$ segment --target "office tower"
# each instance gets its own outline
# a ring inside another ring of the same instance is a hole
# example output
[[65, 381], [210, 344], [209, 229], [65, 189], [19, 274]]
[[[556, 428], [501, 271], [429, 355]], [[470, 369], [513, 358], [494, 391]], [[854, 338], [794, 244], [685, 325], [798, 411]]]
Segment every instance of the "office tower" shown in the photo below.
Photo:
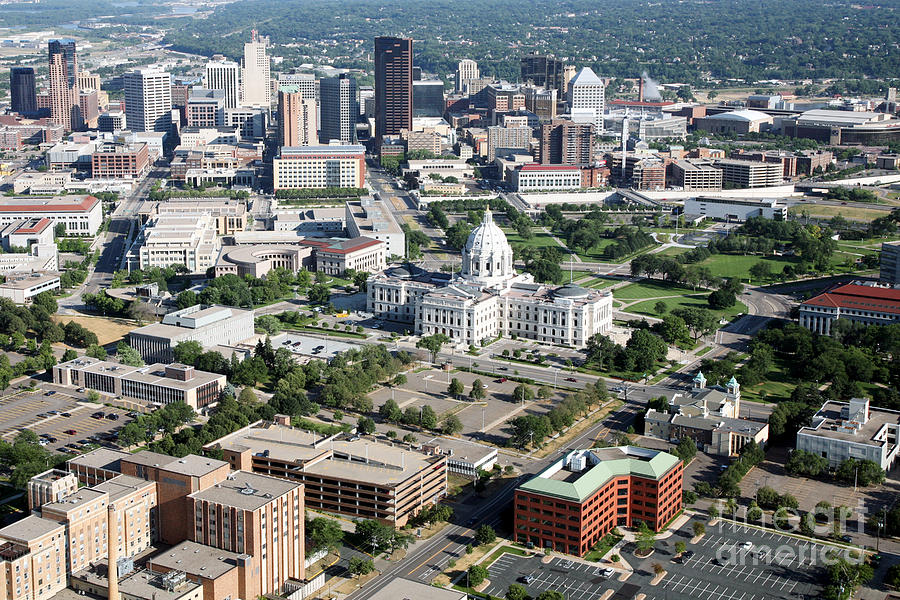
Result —
[[305, 99], [315, 100], [316, 102], [320, 102], [320, 81], [316, 79], [314, 74], [306, 73], [282, 73], [278, 75], [278, 88], [286, 86], [292, 86], [297, 88]]
[[555, 89], [559, 92], [563, 92], [562, 86], [564, 66], [561, 61], [553, 57], [532, 52], [520, 58], [520, 68], [521, 80], [526, 83], [530, 82], [537, 86], [551, 89]]
[[316, 101], [304, 98], [301, 91], [293, 86], [284, 86], [279, 89], [278, 96], [278, 123], [279, 145], [292, 147], [314, 145], [317, 141]]
[[31, 114], [37, 112], [37, 105], [35, 75], [34, 69], [30, 67], [12, 67], [10, 71], [10, 79], [11, 109], [15, 112], [22, 114]]
[[243, 84], [243, 106], [263, 106], [267, 108], [271, 105], [270, 62], [266, 52], [269, 39], [265, 36], [259, 36], [257, 30], [251, 30], [251, 41], [244, 44]]
[[204, 85], [205, 89], [221, 90], [225, 91], [226, 108], [234, 108], [240, 105], [240, 67], [236, 62], [227, 60], [221, 55], [214, 55], [211, 60], [206, 64], [206, 72]]
[[491, 126], [487, 128], [488, 161], [493, 162], [499, 149], [513, 149], [528, 150], [531, 142], [532, 134], [531, 128], [526, 125], [524, 126]]
[[444, 86], [442, 81], [438, 80], [421, 80], [419, 81], [413, 81], [413, 117], [442, 117], [445, 110], [444, 93]]
[[458, 67], [456, 73], [456, 92], [459, 93], [469, 94], [468, 87], [469, 81], [480, 79], [480, 72], [476, 61], [469, 59], [464, 59], [458, 63]]
[[140, 68], [124, 75], [124, 83], [126, 120], [131, 131], [144, 132], [149, 131], [170, 132], [172, 125], [172, 110], [171, 81], [168, 73], [159, 69], [151, 68]]
[[74, 40], [51, 40], [48, 44], [49, 76], [51, 120], [63, 126], [68, 130], [80, 129], [82, 125], [79, 104], [79, 97], [77, 77], [77, 62], [76, 45]]
[[407, 38], [376, 37], [375, 44], [375, 124], [376, 146], [380, 147], [382, 138], [387, 135], [399, 135], [403, 129], [410, 130], [412, 126], [412, 65], [413, 59], [412, 40]]
[[548, 123], [544, 123], [541, 127], [540, 164], [558, 164], [582, 166], [586, 166], [591, 163], [592, 155], [592, 142], [594, 127], [592, 123], [576, 123], [567, 119], [554, 119]]
[[187, 126], [192, 127], [201, 127], [205, 128], [220, 127], [225, 126], [225, 93], [221, 90], [209, 90], [202, 88], [194, 88], [191, 93], [186, 106], [187, 118]]
[[583, 67], [570, 82], [568, 92], [568, 101], [573, 120], [580, 123], [593, 123], [596, 132], [603, 132], [603, 116], [605, 104], [605, 87], [603, 82], [589, 67]]
[[346, 145], [356, 143], [356, 122], [359, 115], [359, 102], [357, 96], [357, 84], [355, 78], [342, 73], [339, 77], [322, 79], [320, 83], [320, 94], [321, 98], [320, 111], [320, 143], [327, 144], [334, 140], [339, 140]]

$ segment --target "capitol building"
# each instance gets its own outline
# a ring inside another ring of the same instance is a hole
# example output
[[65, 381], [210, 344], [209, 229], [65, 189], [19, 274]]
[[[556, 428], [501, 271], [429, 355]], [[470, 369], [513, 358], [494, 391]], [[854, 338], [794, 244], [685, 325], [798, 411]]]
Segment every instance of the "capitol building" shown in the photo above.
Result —
[[454, 274], [428, 272], [411, 265], [391, 268], [369, 278], [366, 309], [378, 318], [412, 325], [411, 331], [418, 335], [444, 334], [457, 346], [477, 345], [501, 336], [516, 336], [541, 342], [583, 348], [592, 334], [608, 332], [612, 324], [612, 293], [583, 288], [573, 284], [555, 286], [536, 283], [530, 274], [516, 274], [513, 265], [513, 252], [503, 231], [493, 222], [492, 213], [487, 210], [482, 223], [470, 235], [463, 250], [461, 271]]

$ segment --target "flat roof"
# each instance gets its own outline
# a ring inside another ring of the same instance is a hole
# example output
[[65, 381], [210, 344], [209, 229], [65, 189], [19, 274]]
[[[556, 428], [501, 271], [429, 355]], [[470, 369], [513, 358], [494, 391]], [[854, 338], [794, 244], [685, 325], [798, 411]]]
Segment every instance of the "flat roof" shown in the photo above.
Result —
[[499, 454], [497, 448], [476, 443], [461, 439], [442, 437], [435, 437], [422, 444], [424, 446], [439, 446], [442, 452], [452, 451], [451, 459], [460, 460], [476, 463], [490, 456]]
[[153, 565], [172, 570], [183, 571], [191, 575], [211, 579], [215, 579], [237, 567], [237, 559], [242, 555], [235, 553], [190, 541], [185, 541], [152, 557], [150, 561]]
[[[527, 482], [519, 486], [518, 490], [544, 495], [552, 496], [580, 503], [614, 477], [631, 475], [655, 480], [659, 480], [664, 474], [681, 462], [679, 458], [665, 452], [629, 446], [613, 447], [572, 451], [563, 458], [553, 463]], [[587, 467], [574, 478], [565, 469], [575, 455], [584, 455]]]
[[175, 460], [175, 457], [146, 450], [141, 451], [133, 454], [129, 454], [127, 458], [123, 458], [123, 461], [139, 465], [158, 467], [162, 467]]
[[256, 510], [278, 498], [296, 489], [302, 488], [302, 484], [281, 478], [242, 471], [233, 471], [227, 479], [206, 489], [190, 494], [191, 498], [245, 510]]
[[371, 596], [369, 600], [465, 600], [467, 593], [449, 589], [437, 587], [427, 584], [397, 577], [390, 580], [388, 584]]
[[841, 426], [848, 420], [843, 416], [844, 409], [849, 410], [849, 403], [829, 401], [825, 403], [812, 418], [812, 426], [802, 427], [797, 434], [807, 434], [867, 445], [880, 445], [887, 443], [873, 438], [887, 425], [900, 425], [900, 412], [876, 407], [869, 406], [868, 419], [865, 423], [860, 423], [856, 433]]
[[68, 460], [67, 464], [87, 467], [116, 472], [121, 472], [121, 460], [135, 456], [127, 452], [105, 448], [99, 448]]
[[59, 281], [60, 278], [58, 274], [53, 275], [32, 273], [27, 275], [19, 276], [12, 274], [8, 275], [7, 279], [4, 283], [0, 284], [0, 288], [7, 289], [16, 289], [25, 290], [54, 281]]
[[104, 497], [108, 498], [108, 493], [104, 491], [88, 487], [84, 487], [63, 498], [59, 501], [46, 503], [41, 507], [42, 511], [48, 511], [66, 514], [74, 510], [79, 509], [85, 505]]
[[[190, 596], [191, 592], [202, 586], [188, 579], [174, 591], [169, 591], [163, 584], [162, 575], [146, 569], [142, 569], [119, 578], [118, 584], [121, 597], [136, 598], [143, 600], [176, 600]], [[107, 558], [102, 558], [89, 567], [71, 575], [71, 577], [84, 581], [104, 590], [108, 590], [108, 569]]]
[[181, 458], [168, 457], [171, 459], [163, 468], [168, 471], [172, 472], [176, 472], [183, 475], [199, 477], [222, 468], [229, 463], [217, 459], [191, 454], [186, 456]]
[[61, 531], [65, 529], [65, 525], [59, 522], [34, 515], [30, 515], [0, 530], [0, 537], [25, 543], [35, 539], [60, 530]]
[[119, 475], [108, 480], [93, 486], [92, 489], [109, 494], [110, 503], [114, 503], [115, 501], [136, 491], [146, 488], [152, 488], [156, 485], [153, 482], [127, 475]]
[[327, 439], [323, 436], [303, 430], [270, 423], [262, 422], [235, 432], [207, 445], [208, 448], [220, 447], [225, 450], [240, 452], [249, 451], [258, 457], [267, 450], [269, 458], [295, 465], [298, 472], [308, 473], [351, 480], [366, 481], [379, 485], [399, 484], [432, 464], [438, 458], [428, 456], [421, 452], [408, 450], [405, 445], [391, 445], [372, 440]]

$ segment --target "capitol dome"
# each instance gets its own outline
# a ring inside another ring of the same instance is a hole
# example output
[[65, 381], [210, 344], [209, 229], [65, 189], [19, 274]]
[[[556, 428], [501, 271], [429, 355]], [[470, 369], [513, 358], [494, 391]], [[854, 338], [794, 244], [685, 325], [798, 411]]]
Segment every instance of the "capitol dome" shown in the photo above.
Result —
[[462, 266], [461, 275], [472, 282], [490, 285], [498, 284], [508, 280], [515, 276], [513, 268], [513, 252], [503, 231], [494, 223], [490, 209], [485, 211], [483, 223], [475, 228], [469, 236], [462, 253]]

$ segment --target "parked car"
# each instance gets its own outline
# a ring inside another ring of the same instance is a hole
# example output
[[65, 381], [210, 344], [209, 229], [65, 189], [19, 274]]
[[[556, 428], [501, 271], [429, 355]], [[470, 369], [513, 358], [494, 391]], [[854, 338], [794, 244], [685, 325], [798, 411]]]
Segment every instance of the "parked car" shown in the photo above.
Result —
[[564, 381], [571, 382], [577, 382], [577, 379], [573, 377], [568, 377], [564, 379], [566, 380]]
[[64, 431], [65, 434], [70, 435], [76, 435], [77, 433], [77, 431], [73, 429], [68, 429]]
[[95, 419], [100, 419], [104, 418], [105, 414], [103, 411], [97, 411], [90, 416]]
[[114, 413], [108, 413], [105, 418], [109, 420], [115, 421], [119, 420], [120, 416], [118, 414]]
[[76, 391], [79, 393], [83, 393], [87, 390], [83, 387], [78, 387]]
[[52, 390], [45, 392], [44, 396], [52, 396], [56, 394], [56, 391]]
[[59, 416], [66, 417], [70, 417], [72, 416], [70, 412], [64, 412]]

